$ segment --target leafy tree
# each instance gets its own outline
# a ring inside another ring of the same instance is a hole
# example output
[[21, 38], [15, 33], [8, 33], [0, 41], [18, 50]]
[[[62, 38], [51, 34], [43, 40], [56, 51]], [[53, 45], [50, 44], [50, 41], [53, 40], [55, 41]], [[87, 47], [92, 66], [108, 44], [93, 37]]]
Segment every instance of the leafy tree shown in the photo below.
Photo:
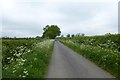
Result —
[[40, 36], [36, 36], [36, 38], [40, 38]]
[[45, 38], [47, 38], [54, 39], [55, 37], [60, 35], [61, 33], [60, 28], [56, 25], [46, 25], [46, 27], [42, 29], [44, 30], [42, 37]]
[[70, 34], [67, 34], [67, 37], [70, 37]]
[[72, 34], [71, 37], [74, 37], [76, 35]]

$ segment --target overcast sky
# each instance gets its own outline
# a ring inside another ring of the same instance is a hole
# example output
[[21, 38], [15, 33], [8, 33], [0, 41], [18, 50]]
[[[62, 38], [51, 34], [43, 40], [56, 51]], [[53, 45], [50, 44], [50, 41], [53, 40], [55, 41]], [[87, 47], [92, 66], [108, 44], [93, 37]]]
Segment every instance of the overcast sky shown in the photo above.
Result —
[[44, 26], [54, 24], [59, 26], [61, 30], [63, 35], [70, 34], [85, 33], [85, 35], [100, 35], [108, 33], [118, 33], [118, 1], [120, 0], [0, 0], [1, 1], [0, 4], [1, 5], [0, 10], [2, 10], [2, 15], [0, 12], [0, 19], [1, 17], [0, 25], [1, 23], [0, 27], [2, 27], [2, 30], [0, 30], [0, 35], [2, 31], [2, 36], [17, 37], [30, 37], [41, 36], [43, 32], [43, 27], [46, 27]]

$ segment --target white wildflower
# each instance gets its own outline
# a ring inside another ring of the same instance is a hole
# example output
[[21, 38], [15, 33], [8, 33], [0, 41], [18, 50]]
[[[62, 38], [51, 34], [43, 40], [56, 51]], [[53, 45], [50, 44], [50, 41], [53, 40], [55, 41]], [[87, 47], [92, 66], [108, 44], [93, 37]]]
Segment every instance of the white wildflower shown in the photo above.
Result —
[[21, 77], [25, 78], [27, 76], [24, 75]]
[[21, 77], [21, 75], [18, 76]]
[[34, 58], [34, 61], [38, 59], [36, 58]]
[[13, 70], [13, 73], [17, 72], [15, 71], [17, 70]]
[[25, 74], [29, 72], [27, 71], [23, 71], [24, 74], [25, 72]]
[[8, 59], [12, 58], [10, 57], [6, 58]]

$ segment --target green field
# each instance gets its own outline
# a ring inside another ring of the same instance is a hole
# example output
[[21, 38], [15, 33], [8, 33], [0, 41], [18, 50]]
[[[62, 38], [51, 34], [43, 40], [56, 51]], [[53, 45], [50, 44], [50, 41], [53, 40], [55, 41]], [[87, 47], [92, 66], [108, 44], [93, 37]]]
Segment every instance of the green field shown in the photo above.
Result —
[[2, 40], [0, 38], [0, 63], [2, 59]]
[[[0, 43], [2, 52], [2, 77], [5, 78], [45, 78], [47, 71], [50, 59], [53, 51], [54, 39], [2, 39], [2, 43]], [[119, 41], [120, 35], [118, 34], [113, 34], [115, 35], [110, 34], [109, 35], [95, 36], [86, 36], [72, 37], [66, 38], [68, 37], [62, 38], [60, 40], [61, 42], [82, 55], [92, 61], [96, 64], [110, 73], [114, 76], [120, 79], [120, 75], [119, 77], [120, 72], [119, 67], [120, 69], [120, 50], [119, 52], [120, 46], [120, 39]]]
[[0, 80], [2, 77], [2, 40], [0, 38]]
[[2, 70], [2, 77], [5, 78], [44, 78], [46, 73], [50, 58], [51, 58], [51, 56], [53, 48], [54, 40], [36, 39], [16, 39], [18, 40], [10, 39], [3, 39], [2, 44], [2, 57], [3, 55], [2, 64], [3, 64], [2, 67], [3, 67]]
[[116, 77], [120, 79], [120, 53], [119, 48], [120, 50], [120, 34], [115, 34], [113, 35], [109, 34], [111, 35], [95, 36], [83, 36], [68, 38], [63, 38], [62, 37], [61, 42], [69, 47], [75, 51], [79, 53], [90, 60], [97, 64], [99, 66], [107, 71]]

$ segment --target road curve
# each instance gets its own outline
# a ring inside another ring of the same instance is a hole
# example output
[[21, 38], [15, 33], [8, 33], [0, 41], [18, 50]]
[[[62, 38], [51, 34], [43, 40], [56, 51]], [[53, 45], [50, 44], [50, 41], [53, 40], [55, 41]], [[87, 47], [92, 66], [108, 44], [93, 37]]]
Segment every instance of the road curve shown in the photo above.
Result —
[[54, 46], [54, 50], [52, 56], [48, 70], [48, 74], [47, 72], [46, 78], [115, 78], [107, 72], [97, 66], [93, 63], [82, 56], [78, 54], [72, 50], [62, 44], [58, 41], [56, 41]]

